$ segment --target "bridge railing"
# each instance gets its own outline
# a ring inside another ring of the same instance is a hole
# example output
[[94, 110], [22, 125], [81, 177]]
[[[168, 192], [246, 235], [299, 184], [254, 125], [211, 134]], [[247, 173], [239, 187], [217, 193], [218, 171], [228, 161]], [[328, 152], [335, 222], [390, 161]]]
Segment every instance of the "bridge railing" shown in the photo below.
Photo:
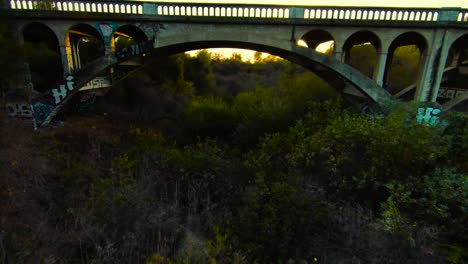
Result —
[[290, 18], [291, 7], [283, 6], [271, 6], [249, 5], [224, 5], [202, 4], [158, 4], [156, 14], [160, 16], [192, 16], [215, 17], [233, 17], [256, 18], [273, 18], [286, 19]]
[[85, 1], [58, 1], [24, 0], [13, 0], [9, 2], [12, 9], [44, 10], [59, 11], [79, 12], [98, 13], [109, 13], [126, 14], [143, 15], [143, 3], [134, 1], [130, 2], [114, 1], [116, 2], [110, 1], [93, 2]]
[[304, 12], [304, 19], [326, 19], [333, 20], [337, 19], [352, 20], [361, 20], [384, 21], [403, 21], [426, 22], [433, 22], [438, 21], [439, 13], [440, 9], [418, 8], [385, 8], [355, 7], [351, 8], [341, 7], [316, 7], [312, 8], [306, 8]]
[[432, 22], [445, 21], [468, 23], [468, 9], [452, 8], [402, 8], [368, 7], [300, 6], [266, 5], [234, 4], [206, 4], [184, 3], [163, 3], [132, 1], [109, 1], [57, 0], [10, 0], [10, 9], [46, 10], [76, 12], [107, 13], [177, 17], [217, 17], [240, 18], [285, 19], [320, 20], [385, 21]]

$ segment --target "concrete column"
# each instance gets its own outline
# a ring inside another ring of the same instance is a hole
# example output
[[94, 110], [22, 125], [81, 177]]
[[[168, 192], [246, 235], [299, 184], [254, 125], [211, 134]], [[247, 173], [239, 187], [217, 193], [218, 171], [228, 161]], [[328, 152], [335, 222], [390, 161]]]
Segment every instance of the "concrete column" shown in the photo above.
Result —
[[69, 66], [68, 61], [67, 49], [65, 45], [60, 45], [60, 54], [63, 71], [63, 76], [64, 78], [70, 74], [70, 70]]
[[333, 54], [333, 57], [341, 62], [343, 62], [343, 55], [342, 51], [335, 50]]
[[425, 60], [423, 65], [424, 69], [420, 80], [418, 80], [418, 84], [415, 96], [415, 99], [420, 102], [435, 102], [437, 98], [439, 87], [443, 76], [446, 60], [448, 55], [449, 45], [448, 41], [447, 30], [442, 29], [436, 31], [433, 37], [432, 44], [428, 53], [427, 59]]
[[380, 86], [383, 86], [384, 84], [384, 80], [385, 72], [387, 71], [386, 67], [387, 65], [388, 53], [384, 52], [379, 52], [377, 55], [377, 59], [376, 64], [374, 69], [373, 78]]

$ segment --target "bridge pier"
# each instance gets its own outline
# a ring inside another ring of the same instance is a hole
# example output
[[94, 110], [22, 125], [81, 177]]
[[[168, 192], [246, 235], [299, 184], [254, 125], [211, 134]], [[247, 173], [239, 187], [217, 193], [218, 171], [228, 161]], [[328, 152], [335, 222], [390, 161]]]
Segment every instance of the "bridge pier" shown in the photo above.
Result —
[[418, 83], [415, 98], [418, 102], [435, 102], [437, 98], [438, 92], [443, 75], [450, 45], [448, 40], [447, 31], [446, 29], [436, 30], [432, 39], [433, 40], [426, 56], [423, 56], [424, 60], [420, 64], [424, 65], [422, 73], [418, 79]]
[[380, 86], [383, 86], [385, 73], [388, 69], [386, 69], [387, 60], [388, 54], [387, 52], [378, 52], [377, 55], [377, 61], [374, 69], [373, 78]]

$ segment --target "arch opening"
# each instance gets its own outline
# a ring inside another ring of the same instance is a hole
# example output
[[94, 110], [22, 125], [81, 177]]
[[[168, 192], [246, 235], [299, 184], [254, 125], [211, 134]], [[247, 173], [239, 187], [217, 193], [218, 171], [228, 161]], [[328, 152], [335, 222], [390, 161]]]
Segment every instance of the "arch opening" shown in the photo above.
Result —
[[426, 39], [421, 34], [414, 32], [408, 32], [400, 35], [392, 42], [389, 48], [384, 78], [383, 87], [393, 95], [394, 95], [407, 90], [412, 92], [406, 92], [403, 99], [410, 100], [414, 98], [416, 87], [422, 77], [427, 49], [428, 45]]
[[381, 42], [378, 36], [372, 32], [368, 31], [360, 31], [351, 35], [346, 41], [343, 47], [343, 57], [345, 63], [352, 66], [360, 71], [365, 75], [370, 78], [372, 78], [374, 74], [376, 69], [377, 59], [378, 53], [381, 52]]
[[305, 44], [305, 46], [318, 52], [324, 54], [331, 56], [333, 53], [335, 49], [335, 41], [333, 37], [329, 32], [322, 30], [316, 29], [318, 30], [313, 30], [308, 32], [301, 37], [299, 41]]
[[25, 43], [26, 57], [32, 75], [31, 79], [34, 89], [40, 92], [46, 91], [52, 88], [53, 84], [60, 80], [63, 75], [63, 69], [60, 54], [59, 42], [54, 32], [47, 26], [36, 22], [35, 22], [25, 26], [22, 32], [23, 38]]
[[81, 69], [94, 60], [100, 57], [105, 55], [105, 50], [104, 41], [100, 33], [93, 27], [89, 25], [85, 24], [78, 24], [69, 29], [66, 35], [66, 46], [70, 72], [73, 72]]
[[454, 41], [449, 50], [449, 52], [445, 66], [444, 76], [443, 76], [438, 95], [437, 100], [438, 103], [443, 104], [465, 94], [466, 94], [466, 83], [468, 83], [468, 34], [465, 34]]
[[287, 48], [248, 42], [230, 41], [196, 41], [194, 42], [181, 42], [162, 46], [155, 49], [144, 58], [149, 59], [154, 56], [169, 55], [195, 50], [215, 48], [224, 48], [247, 49], [267, 53], [287, 60], [304, 67], [315, 73], [319, 77], [326, 82], [340, 93], [345, 93], [350, 86], [355, 87], [361, 99], [364, 98], [369, 103], [375, 103], [380, 104], [390, 99], [391, 96], [370, 79], [361, 74], [351, 67], [344, 64], [327, 56], [308, 49], [299, 47], [292, 45]]
[[113, 51], [118, 51], [131, 46], [148, 40], [148, 38], [142, 30], [136, 26], [132, 25], [123, 25], [116, 29], [113, 34], [111, 40], [111, 46]]

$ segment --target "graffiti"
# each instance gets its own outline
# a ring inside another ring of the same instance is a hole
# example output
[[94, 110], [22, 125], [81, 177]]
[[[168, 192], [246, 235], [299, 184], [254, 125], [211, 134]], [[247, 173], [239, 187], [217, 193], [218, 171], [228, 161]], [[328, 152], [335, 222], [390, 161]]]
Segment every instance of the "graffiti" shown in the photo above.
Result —
[[445, 87], [440, 87], [438, 94], [439, 99], [440, 98], [449, 99], [453, 99], [462, 95], [468, 92], [466, 89], [453, 88]]
[[154, 47], [154, 38], [150, 39], [150, 40], [136, 44], [126, 48], [124, 48], [120, 50], [115, 52], [115, 56], [119, 61], [134, 56], [146, 53], [151, 51]]
[[84, 91], [86, 90], [103, 88], [110, 87], [111, 85], [111, 81], [109, 76], [100, 76], [102, 77], [97, 77], [86, 84], [86, 85], [79, 89], [80, 91]]
[[73, 91], [74, 89], [74, 84], [73, 80], [74, 78], [73, 76], [69, 76], [65, 79], [67, 80], [66, 86], [62, 84], [62, 85], [58, 86], [60, 87], [60, 90], [56, 89], [53, 89], [52, 92], [53, 96], [55, 99], [55, 104], [58, 105], [62, 100], [66, 98], [68, 91]]
[[116, 23], [108, 24], [110, 23], [100, 23], [96, 24], [96, 27], [103, 37], [105, 45], [110, 48], [111, 38], [114, 31], [114, 30], [118, 28], [118, 24]]
[[159, 33], [162, 29], [166, 29], [166, 26], [163, 24], [150, 24], [146, 23], [142, 24], [143, 23], [137, 23], [136, 26], [141, 29], [142, 29], [146, 36], [150, 36], [155, 37], [157, 33]]
[[440, 109], [429, 107], [425, 108], [418, 108], [417, 122], [420, 124], [431, 125], [435, 125], [438, 123], [439, 119], [438, 115], [441, 113], [441, 109]]
[[7, 102], [6, 107], [8, 111], [8, 115], [12, 117], [18, 117], [31, 118], [33, 117], [32, 110], [30, 104], [26, 103], [27, 102], [23, 102], [19, 103], [8, 103]]
[[35, 124], [40, 126], [47, 118], [53, 110], [54, 108], [54, 106], [52, 105], [39, 102], [36, 103], [32, 105], [32, 108], [34, 115]]

